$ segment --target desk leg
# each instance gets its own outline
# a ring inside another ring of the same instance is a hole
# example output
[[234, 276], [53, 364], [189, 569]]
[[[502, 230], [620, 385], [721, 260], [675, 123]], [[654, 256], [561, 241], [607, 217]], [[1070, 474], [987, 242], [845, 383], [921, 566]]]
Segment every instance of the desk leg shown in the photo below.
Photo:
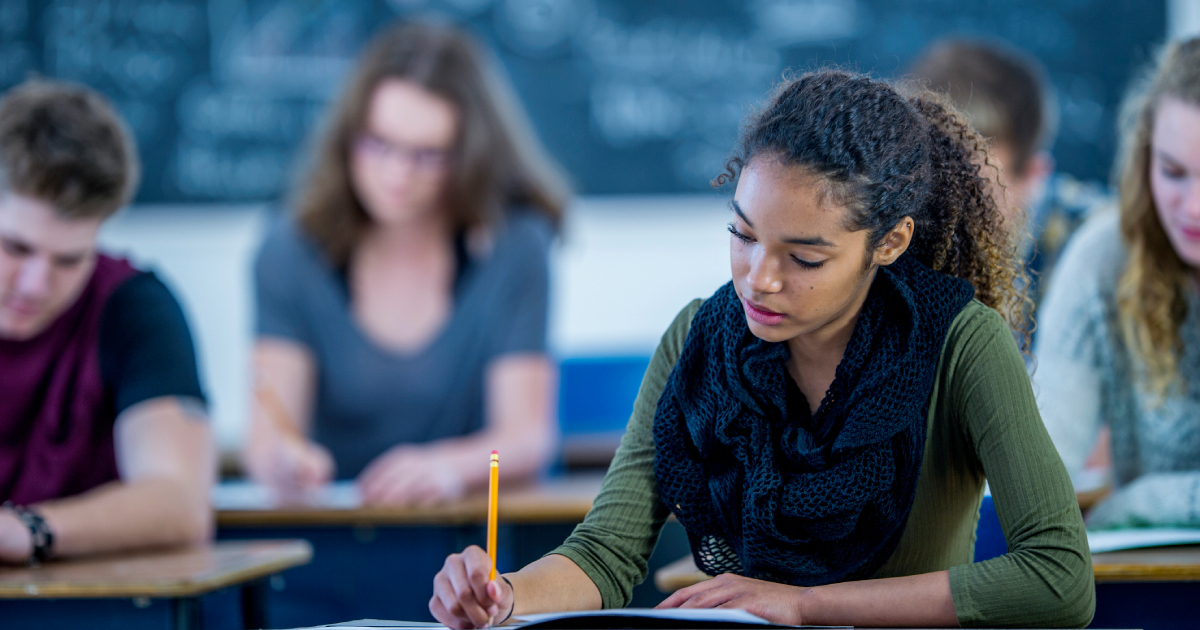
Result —
[[266, 593], [268, 586], [268, 579], [261, 579], [244, 584], [241, 589], [241, 603], [243, 627], [247, 630], [256, 630], [267, 628]]
[[188, 598], [178, 598], [171, 600], [171, 615], [173, 623], [173, 630], [201, 630], [202, 624], [201, 606], [198, 596]]

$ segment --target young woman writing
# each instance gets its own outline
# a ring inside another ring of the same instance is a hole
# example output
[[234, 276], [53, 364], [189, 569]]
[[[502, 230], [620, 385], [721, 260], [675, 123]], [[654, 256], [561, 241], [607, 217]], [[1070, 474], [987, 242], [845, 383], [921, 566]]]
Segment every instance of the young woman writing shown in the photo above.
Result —
[[251, 477], [286, 491], [340, 478], [357, 478], [367, 502], [395, 504], [432, 503], [453, 498], [488, 480], [471, 465], [497, 447], [506, 453], [510, 476], [532, 475], [547, 465], [554, 452], [557, 371], [546, 351], [549, 246], [566, 201], [566, 187], [541, 150], [501, 75], [465, 33], [448, 27], [398, 23], [373, 39], [331, 116], [294, 200], [296, 214], [274, 225], [261, 248], [256, 265], [257, 336], [254, 354], [264, 404], [255, 407], [245, 458]]
[[1171, 44], [1129, 93], [1123, 117], [1123, 148], [1118, 166], [1119, 212], [1096, 217], [1082, 228], [1066, 250], [1039, 317], [1040, 334], [1036, 348], [1038, 403], [1049, 431], [1071, 474], [1080, 473], [1102, 427], [1110, 427], [1115, 491], [1088, 513], [1089, 527], [1200, 526], [1200, 421], [1197, 414], [1200, 392], [1200, 104], [1200, 42], [1199, 38]]
[[[1022, 359], [1007, 325], [1021, 314], [1020, 268], [980, 165], [987, 160], [982, 141], [950, 107], [932, 95], [905, 96], [883, 81], [827, 70], [791, 80], [748, 125], [738, 152], [721, 180], [737, 179], [730, 224], [732, 281], [706, 300], [688, 305], [667, 331], [645, 376], [629, 427], [591, 513], [556, 552], [498, 581], [487, 581], [487, 556], [475, 547], [449, 557], [434, 582], [431, 613], [452, 628], [481, 627], [529, 612], [623, 606], [643, 576], [661, 524], [673, 513], [687, 529], [696, 565], [715, 578], [671, 595], [662, 606], [741, 608], [779, 623], [872, 626], [1085, 626], [1095, 608], [1090, 555], [1069, 479], [1041, 423]], [[985, 477], [989, 481], [1011, 552], [986, 562], [971, 565], [975, 525]]]

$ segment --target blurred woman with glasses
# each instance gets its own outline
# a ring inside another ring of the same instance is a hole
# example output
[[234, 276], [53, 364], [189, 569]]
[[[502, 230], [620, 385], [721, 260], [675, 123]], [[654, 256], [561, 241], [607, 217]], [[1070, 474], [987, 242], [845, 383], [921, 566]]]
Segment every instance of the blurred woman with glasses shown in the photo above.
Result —
[[463, 33], [448, 27], [401, 23], [382, 32], [370, 44], [314, 147], [311, 162], [294, 189], [293, 214], [271, 228], [256, 260], [255, 406], [244, 460], [251, 477], [282, 491], [302, 490], [335, 478], [356, 478], [368, 503], [425, 504], [454, 498], [487, 480], [486, 453], [498, 448], [506, 452], [506, 476], [532, 475], [551, 459], [555, 435], [556, 368], [546, 353], [548, 250], [569, 193], [557, 167], [546, 156], [498, 67]]

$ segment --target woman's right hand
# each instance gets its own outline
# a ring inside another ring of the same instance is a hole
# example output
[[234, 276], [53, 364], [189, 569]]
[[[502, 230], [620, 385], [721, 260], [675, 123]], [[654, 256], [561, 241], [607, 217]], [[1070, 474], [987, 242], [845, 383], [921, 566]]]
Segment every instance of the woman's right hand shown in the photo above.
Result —
[[460, 553], [450, 555], [434, 579], [434, 592], [429, 604], [430, 612], [439, 622], [452, 629], [459, 630], [489, 627], [510, 617], [514, 601], [512, 587], [503, 579], [487, 580], [493, 564], [489, 555], [478, 546], [472, 545]]
[[306, 439], [282, 435], [276, 435], [273, 443], [264, 448], [266, 452], [248, 462], [251, 476], [258, 481], [274, 489], [286, 498], [308, 489], [319, 487], [331, 481], [335, 470], [333, 458], [327, 449]]

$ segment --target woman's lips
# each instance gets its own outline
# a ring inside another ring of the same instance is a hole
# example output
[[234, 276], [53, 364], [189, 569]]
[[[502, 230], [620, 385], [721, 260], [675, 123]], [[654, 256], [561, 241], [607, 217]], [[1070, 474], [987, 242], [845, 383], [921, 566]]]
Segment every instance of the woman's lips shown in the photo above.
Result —
[[1180, 226], [1179, 229], [1186, 239], [1197, 241], [1200, 241], [1200, 227], [1184, 226]]
[[773, 326], [782, 322], [787, 317], [783, 314], [779, 313], [757, 306], [748, 300], [743, 300], [745, 311], [749, 318], [758, 323], [767, 326]]

